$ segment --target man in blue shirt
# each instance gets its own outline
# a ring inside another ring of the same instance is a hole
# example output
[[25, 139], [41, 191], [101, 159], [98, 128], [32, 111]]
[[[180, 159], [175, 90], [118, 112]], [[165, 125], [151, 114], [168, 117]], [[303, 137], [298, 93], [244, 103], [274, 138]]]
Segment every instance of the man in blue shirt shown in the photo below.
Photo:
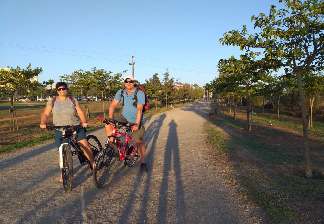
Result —
[[[112, 119], [114, 114], [115, 109], [119, 103], [123, 105], [121, 116], [118, 120], [136, 124], [132, 126], [132, 131], [133, 131], [132, 135], [135, 140], [137, 144], [140, 155], [141, 165], [141, 169], [148, 170], [145, 161], [145, 153], [146, 149], [143, 140], [145, 130], [143, 126], [143, 107], [145, 103], [145, 95], [143, 91], [136, 89], [135, 84], [135, 80], [130, 76], [126, 76], [124, 80], [124, 89], [118, 90], [114, 98], [110, 104], [109, 109], [109, 118]], [[106, 125], [105, 130], [107, 136], [111, 136], [113, 129], [111, 125]]]

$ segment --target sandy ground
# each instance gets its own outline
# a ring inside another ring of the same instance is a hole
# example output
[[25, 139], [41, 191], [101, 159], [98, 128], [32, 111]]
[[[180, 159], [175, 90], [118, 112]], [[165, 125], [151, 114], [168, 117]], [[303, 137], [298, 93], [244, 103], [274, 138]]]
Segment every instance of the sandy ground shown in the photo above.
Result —
[[[264, 223], [259, 209], [241, 199], [236, 191], [225, 185], [221, 175], [221, 168], [213, 160], [213, 150], [207, 147], [203, 130], [204, 117], [208, 112], [208, 103], [196, 103], [191, 105], [154, 116], [146, 123], [146, 135], [148, 172], [141, 172], [138, 165], [132, 168], [125, 168], [121, 162], [115, 163], [111, 170], [106, 172], [104, 185], [102, 189], [95, 188], [91, 180], [89, 171], [86, 166], [80, 167], [78, 161], [74, 161], [75, 168], [74, 185], [73, 191], [65, 194], [62, 187], [58, 182], [59, 171], [57, 151], [52, 143], [30, 148], [23, 149], [12, 153], [0, 155], [0, 223], [146, 223]], [[103, 130], [97, 130], [94, 134], [104, 141]]]

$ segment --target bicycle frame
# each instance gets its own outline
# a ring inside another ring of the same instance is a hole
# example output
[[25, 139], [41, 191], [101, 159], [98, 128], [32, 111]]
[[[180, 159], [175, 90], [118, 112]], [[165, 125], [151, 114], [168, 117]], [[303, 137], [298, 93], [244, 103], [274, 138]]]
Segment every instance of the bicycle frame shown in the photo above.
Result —
[[73, 130], [73, 134], [69, 133], [67, 135], [65, 127], [62, 130], [62, 135], [63, 141], [61, 145], [59, 147], [59, 165], [61, 169], [64, 168], [63, 165], [63, 146], [66, 145], [70, 145], [71, 147], [72, 156], [76, 155], [80, 156], [84, 156], [82, 153], [82, 151], [78, 142], [77, 143], [76, 134], [76, 130]]
[[122, 128], [121, 127], [122, 131], [115, 126], [114, 125], [112, 136], [116, 140], [114, 140], [118, 150], [119, 154], [119, 160], [121, 161], [125, 160], [127, 149], [134, 145], [134, 140], [133, 138], [128, 132], [126, 128]]

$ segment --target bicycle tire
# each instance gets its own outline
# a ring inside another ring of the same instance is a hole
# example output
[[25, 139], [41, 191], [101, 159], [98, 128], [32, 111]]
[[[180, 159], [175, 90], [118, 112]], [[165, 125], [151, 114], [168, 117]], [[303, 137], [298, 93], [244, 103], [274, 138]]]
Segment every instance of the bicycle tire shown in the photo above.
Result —
[[113, 144], [112, 143], [108, 143], [105, 148], [105, 152], [108, 157], [108, 158], [105, 162], [105, 166], [108, 168], [112, 166], [112, 164], [116, 162], [119, 155], [117, 147]]
[[96, 136], [94, 135], [88, 135], [87, 138], [87, 140], [89, 144], [93, 154], [93, 157], [95, 157], [103, 148], [100, 142]]
[[100, 151], [102, 151], [102, 146], [100, 142], [96, 136], [92, 135], [88, 135], [87, 138], [87, 140], [89, 144], [92, 151], [96, 166], [96, 167], [92, 169], [92, 177], [94, 184], [97, 188], [99, 188], [103, 185], [100, 182], [99, 168], [97, 164], [96, 158]]
[[69, 145], [64, 145], [62, 150], [63, 168], [61, 169], [63, 182], [63, 187], [66, 193], [72, 191], [73, 170], [73, 161], [72, 157], [71, 146]]
[[132, 167], [135, 165], [139, 158], [138, 150], [137, 146], [130, 146], [127, 150], [125, 159], [124, 164], [125, 166]]

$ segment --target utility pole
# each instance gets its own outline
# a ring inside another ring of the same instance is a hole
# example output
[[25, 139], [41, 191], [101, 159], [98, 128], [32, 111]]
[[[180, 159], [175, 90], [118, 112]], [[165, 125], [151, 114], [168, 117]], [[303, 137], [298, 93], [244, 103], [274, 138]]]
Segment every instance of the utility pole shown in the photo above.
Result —
[[134, 80], [135, 67], [135, 63], [134, 56], [132, 56], [131, 62], [128, 64], [132, 66], [132, 77]]
[[[166, 108], [168, 108], [168, 90], [165, 86], [165, 95], [166, 93], [165, 97], [166, 103]], [[166, 72], [168, 74], [169, 74], [169, 70], [167, 67]], [[165, 83], [164, 82], [164, 84], [165, 84]]]

